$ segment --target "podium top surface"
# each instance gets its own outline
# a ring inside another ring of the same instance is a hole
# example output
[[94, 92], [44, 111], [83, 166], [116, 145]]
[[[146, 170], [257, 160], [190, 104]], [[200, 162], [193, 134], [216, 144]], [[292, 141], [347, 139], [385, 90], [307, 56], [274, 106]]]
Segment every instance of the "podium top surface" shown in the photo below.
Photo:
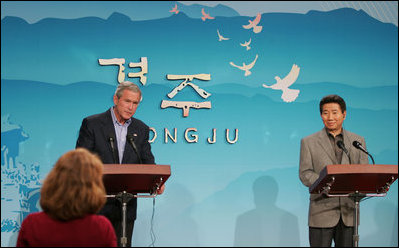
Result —
[[309, 193], [320, 193], [327, 189], [330, 194], [346, 194], [355, 192], [366, 193], [379, 193], [388, 191], [390, 186], [398, 177], [398, 165], [385, 165], [377, 164], [379, 165], [359, 164], [337, 164], [335, 165], [327, 165], [320, 173], [319, 177], [309, 189]]
[[103, 171], [103, 179], [104, 185], [108, 194], [112, 194], [121, 192], [125, 191], [129, 193], [149, 193], [153, 192], [156, 187], [161, 187], [171, 175], [171, 169], [169, 165], [140, 164], [104, 164]]
[[[381, 174], [394, 173], [398, 174], [398, 167], [397, 165], [393, 165], [375, 164], [377, 165], [369, 164], [337, 164], [333, 165], [329, 165], [324, 168], [326, 170], [325, 173], [332, 174], [346, 174], [350, 173], [355, 174], [376, 174], [383, 173]], [[320, 175], [321, 176], [323, 172], [323, 170]]]
[[169, 165], [165, 165], [145, 164], [104, 164], [103, 170], [103, 174], [105, 175], [110, 174], [154, 174], [169, 175], [171, 174], [171, 170]]

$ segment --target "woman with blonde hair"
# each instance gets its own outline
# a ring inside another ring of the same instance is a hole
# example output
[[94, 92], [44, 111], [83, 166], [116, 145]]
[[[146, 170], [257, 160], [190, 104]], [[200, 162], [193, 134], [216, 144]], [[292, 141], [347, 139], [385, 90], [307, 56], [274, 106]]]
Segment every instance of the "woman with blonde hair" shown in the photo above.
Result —
[[106, 217], [96, 214], [103, 206], [106, 200], [106, 196], [102, 178], [103, 165], [100, 159], [95, 155], [83, 148], [79, 148], [68, 152], [59, 158], [54, 167], [47, 176], [42, 186], [40, 204], [44, 212], [32, 213], [26, 217], [21, 226], [16, 246], [78, 246], [82, 247], [93, 246], [111, 246], [116, 247], [117, 244], [115, 232], [111, 223]]

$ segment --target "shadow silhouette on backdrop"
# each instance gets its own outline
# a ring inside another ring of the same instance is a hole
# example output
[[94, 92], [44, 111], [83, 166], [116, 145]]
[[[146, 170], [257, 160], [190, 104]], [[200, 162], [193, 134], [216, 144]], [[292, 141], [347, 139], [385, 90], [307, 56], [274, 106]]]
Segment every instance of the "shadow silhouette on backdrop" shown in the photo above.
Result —
[[[192, 194], [185, 186], [178, 183], [166, 183], [165, 191], [161, 196], [157, 196], [164, 199], [159, 199], [159, 203], [156, 203], [156, 207], [154, 219], [154, 224], [155, 246], [172, 247], [196, 247], [200, 246], [198, 234], [198, 225], [191, 215], [191, 208], [194, 203], [194, 198]], [[151, 215], [152, 209], [148, 209], [138, 215], [136, 227], [139, 227], [134, 230], [133, 246], [147, 246], [151, 243], [150, 236]], [[140, 199], [140, 204], [144, 204], [144, 201], [150, 199]], [[179, 239], [174, 238], [179, 236]]]
[[236, 224], [234, 246], [244, 246], [248, 247], [255, 246], [300, 246], [298, 219], [296, 216], [276, 206], [276, 202], [278, 194], [278, 185], [275, 179], [270, 176], [262, 176], [254, 180], [253, 189], [255, 208], [242, 214], [237, 217]]

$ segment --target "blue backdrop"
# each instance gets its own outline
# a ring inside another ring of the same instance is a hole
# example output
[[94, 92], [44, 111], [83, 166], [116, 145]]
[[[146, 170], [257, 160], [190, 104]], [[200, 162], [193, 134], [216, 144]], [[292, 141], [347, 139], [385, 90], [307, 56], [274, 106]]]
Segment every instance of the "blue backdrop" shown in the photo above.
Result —
[[[260, 13], [261, 32], [243, 28], [257, 16], [241, 16], [229, 7], [188, 6], [177, 2], [178, 14], [170, 12], [176, 3], [139, 3], [144, 12], [152, 12], [148, 20], [135, 20], [117, 11], [105, 19], [92, 16], [73, 19], [47, 18], [31, 24], [19, 17], [5, 15], [1, 22], [1, 246], [14, 246], [22, 219], [31, 212], [39, 211], [40, 184], [62, 153], [74, 149], [82, 118], [105, 111], [113, 105], [112, 96], [118, 83], [118, 65], [100, 65], [99, 59], [124, 59], [125, 79], [137, 83], [143, 91], [143, 99], [135, 116], [154, 128], [150, 136], [153, 140], [152, 147], [157, 164], [171, 164], [172, 172], [164, 194], [156, 198], [156, 208], [153, 226], [158, 246], [308, 246], [308, 188], [302, 185], [298, 177], [300, 139], [323, 128], [318, 108], [319, 99], [328, 94], [339, 94], [346, 100], [348, 108], [344, 128], [365, 137], [368, 149], [378, 164], [398, 164], [398, 28], [395, 24], [379, 22], [361, 10], [342, 8], [330, 11], [310, 11], [306, 14], [284, 13]], [[360, 246], [398, 246], [398, 187], [395, 181], [386, 197], [370, 199], [361, 203]], [[145, 246], [150, 244], [152, 200], [140, 198], [132, 245]], [[294, 63], [300, 67], [298, 77], [290, 87], [301, 91], [288, 102], [281, 99], [282, 91], [263, 87], [276, 83], [275, 75], [283, 78], [289, 74]], [[204, 99], [189, 85], [171, 99], [167, 95], [184, 80], [168, 80], [168, 75], [189, 75], [209, 73], [210, 79], [187, 81], [212, 95]], [[162, 100], [190, 102], [210, 102], [211, 108], [191, 109], [185, 118], [181, 108], [161, 108]], [[143, 69], [129, 67], [129, 63], [139, 63], [142, 57], [147, 59], [147, 82], [143, 85], [137, 77], [129, 77], [127, 73], [139, 73]], [[250, 64], [257, 58], [249, 76], [233, 65]], [[202, 19], [201, 8], [215, 19]], [[109, 2], [95, 2], [95, 7], [108, 6]], [[250, 40], [249, 50], [242, 45]], [[209, 141], [215, 132], [216, 143]], [[218, 33], [229, 40], [219, 39]]]

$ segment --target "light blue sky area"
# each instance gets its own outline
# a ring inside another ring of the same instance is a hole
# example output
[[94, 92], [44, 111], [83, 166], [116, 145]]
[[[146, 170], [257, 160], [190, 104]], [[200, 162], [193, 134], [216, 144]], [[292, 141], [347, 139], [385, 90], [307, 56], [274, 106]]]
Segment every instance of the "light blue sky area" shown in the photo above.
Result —
[[[186, 5], [197, 4], [213, 7], [219, 4], [225, 5], [230, 7], [237, 11], [240, 15], [247, 16], [254, 16], [258, 13], [280, 12], [289, 13], [306, 13], [310, 10], [328, 11], [339, 8], [353, 8], [357, 10], [361, 9], [373, 17], [383, 22], [392, 23], [398, 26], [398, 1], [181, 1], [179, 2]], [[50, 17], [70, 19], [91, 16], [106, 18], [115, 11], [123, 13], [124, 7], [130, 2], [108, 1], [95, 2], [93, 1], [1, 1], [1, 18], [8, 16], [15, 16], [23, 18], [30, 23], [34, 23], [44, 18]], [[158, 2], [150, 2], [154, 5]]]

